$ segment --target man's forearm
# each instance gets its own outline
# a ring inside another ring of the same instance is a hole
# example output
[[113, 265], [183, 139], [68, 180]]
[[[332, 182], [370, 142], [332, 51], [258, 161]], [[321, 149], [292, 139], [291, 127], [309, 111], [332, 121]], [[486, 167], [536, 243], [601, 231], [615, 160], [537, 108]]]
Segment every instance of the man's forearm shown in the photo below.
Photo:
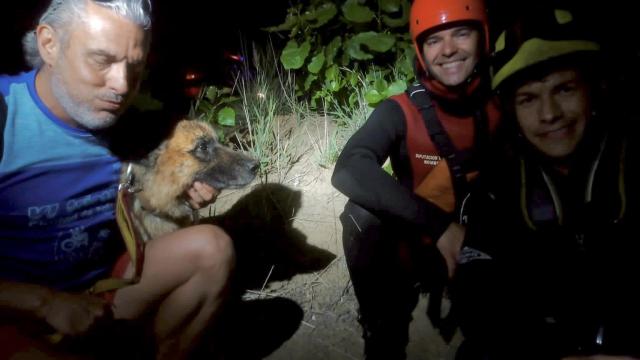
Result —
[[17, 318], [25, 317], [29, 319], [43, 319], [46, 307], [53, 295], [53, 290], [42, 286], [30, 284], [12, 282], [0, 280], [0, 319]]

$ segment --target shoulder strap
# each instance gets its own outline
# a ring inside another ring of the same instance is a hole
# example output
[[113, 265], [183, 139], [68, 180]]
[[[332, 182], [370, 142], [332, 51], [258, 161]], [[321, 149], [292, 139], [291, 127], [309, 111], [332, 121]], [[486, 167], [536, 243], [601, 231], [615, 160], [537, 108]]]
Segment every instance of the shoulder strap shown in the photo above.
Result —
[[456, 204], [466, 191], [468, 185], [465, 170], [463, 167], [463, 159], [458, 153], [449, 136], [438, 117], [433, 103], [426, 89], [420, 83], [415, 83], [407, 89], [407, 93], [410, 99], [419, 110], [425, 122], [427, 130], [432, 141], [436, 147], [441, 157], [447, 162], [451, 175], [456, 200]]
[[7, 112], [7, 106], [5, 102], [4, 97], [0, 96], [0, 161], [1, 161], [3, 157], [4, 141], [4, 132], [6, 124]]

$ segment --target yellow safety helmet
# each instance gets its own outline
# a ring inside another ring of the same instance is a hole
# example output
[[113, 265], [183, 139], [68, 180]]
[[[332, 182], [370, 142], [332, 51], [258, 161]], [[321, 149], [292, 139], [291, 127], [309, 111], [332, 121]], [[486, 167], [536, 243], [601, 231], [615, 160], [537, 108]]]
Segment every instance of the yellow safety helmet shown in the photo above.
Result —
[[497, 39], [492, 57], [492, 89], [497, 89], [516, 74], [529, 67], [559, 57], [584, 52], [590, 53], [599, 51], [599, 44], [588, 38], [583, 28], [579, 27], [570, 11], [559, 9], [550, 9], [546, 10], [534, 10], [521, 17], [500, 34]]

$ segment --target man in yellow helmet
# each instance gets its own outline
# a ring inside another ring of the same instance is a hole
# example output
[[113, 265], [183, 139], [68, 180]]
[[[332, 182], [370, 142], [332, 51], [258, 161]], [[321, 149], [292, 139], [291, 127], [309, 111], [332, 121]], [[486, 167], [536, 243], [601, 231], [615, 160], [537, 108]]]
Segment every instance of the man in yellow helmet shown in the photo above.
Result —
[[601, 59], [598, 44], [587, 37], [570, 12], [562, 9], [530, 9], [499, 36], [495, 48], [492, 85], [501, 98], [504, 121], [504, 139], [486, 168], [482, 168], [477, 190], [472, 192], [463, 212], [468, 220], [464, 244], [459, 261], [453, 294], [465, 340], [459, 351], [459, 359], [627, 359], [631, 356], [640, 356], [639, 297], [634, 289], [640, 270], [637, 254], [640, 246], [632, 227], [638, 220], [637, 177], [633, 170], [638, 154], [636, 147], [628, 140], [624, 113], [607, 105], [603, 77], [595, 72]]

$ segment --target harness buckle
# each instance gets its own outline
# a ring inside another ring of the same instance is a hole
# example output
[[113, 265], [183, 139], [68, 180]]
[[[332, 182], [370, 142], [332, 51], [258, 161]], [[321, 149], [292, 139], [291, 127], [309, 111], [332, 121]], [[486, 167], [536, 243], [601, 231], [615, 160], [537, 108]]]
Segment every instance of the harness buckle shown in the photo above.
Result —
[[135, 192], [135, 190], [133, 186], [134, 176], [132, 170], [132, 163], [128, 163], [127, 170], [126, 170], [124, 182], [121, 182], [118, 186], [118, 191], [122, 191], [123, 189], [131, 193]]

